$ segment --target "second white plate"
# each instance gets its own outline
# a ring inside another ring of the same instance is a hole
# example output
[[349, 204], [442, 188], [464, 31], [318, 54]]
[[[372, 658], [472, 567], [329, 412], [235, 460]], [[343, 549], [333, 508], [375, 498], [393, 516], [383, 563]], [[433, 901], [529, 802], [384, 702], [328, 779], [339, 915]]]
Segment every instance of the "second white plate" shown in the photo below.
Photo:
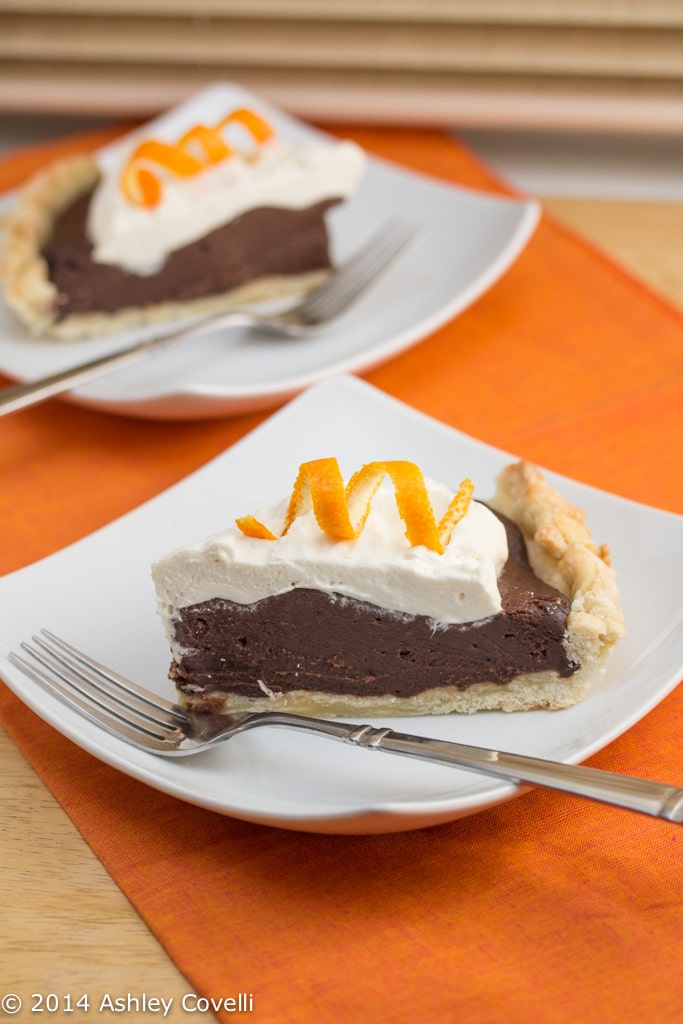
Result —
[[[417, 762], [273, 729], [247, 733], [206, 754], [182, 762], [167, 761], [135, 749], [96, 728], [49, 697], [6, 660], [6, 652], [46, 626], [149, 689], [168, 696], [173, 692], [167, 677], [169, 654], [150, 577], [149, 564], [168, 550], [226, 527], [236, 516], [257, 510], [288, 494], [301, 461], [337, 455], [346, 476], [370, 460], [402, 458], [416, 461], [430, 477], [450, 483], [470, 474], [482, 499], [493, 493], [495, 475], [511, 457], [428, 418], [355, 379], [341, 378], [320, 384], [299, 397], [234, 447], [171, 489], [121, 519], [59, 553], [0, 580], [0, 672], [20, 698], [59, 731], [103, 761], [159, 790], [227, 815], [292, 829], [341, 833], [390, 832], [453, 820], [514, 796], [516, 787], [463, 771]], [[602, 747], [644, 715], [676, 685], [683, 671], [683, 625], [679, 583], [683, 569], [683, 519], [549, 474], [549, 479], [572, 501], [584, 508], [596, 539], [610, 543], [627, 621], [627, 637], [618, 645], [605, 679], [582, 704], [563, 711], [371, 720], [398, 730], [575, 763]]]
[[[79, 404], [125, 415], [157, 419], [210, 418], [271, 407], [330, 375], [363, 371], [398, 354], [464, 310], [495, 283], [517, 257], [537, 225], [539, 209], [537, 202], [503, 198], [445, 184], [370, 157], [361, 185], [353, 199], [331, 214], [330, 225], [334, 261], [344, 260], [388, 220], [400, 217], [421, 229], [421, 240], [389, 277], [325, 333], [312, 339], [285, 342], [242, 330], [207, 335], [139, 365], [109, 375], [69, 393], [68, 399]], [[32, 380], [121, 348], [152, 331], [139, 331], [67, 345], [32, 339], [0, 298], [0, 369], [18, 381]], [[212, 123], [233, 107], [246, 105], [265, 114], [285, 139], [320, 137], [320, 133], [234, 85], [216, 85], [145, 126], [145, 134], [166, 132], [173, 138], [194, 122]], [[0, 214], [11, 206], [11, 198], [0, 204]]]

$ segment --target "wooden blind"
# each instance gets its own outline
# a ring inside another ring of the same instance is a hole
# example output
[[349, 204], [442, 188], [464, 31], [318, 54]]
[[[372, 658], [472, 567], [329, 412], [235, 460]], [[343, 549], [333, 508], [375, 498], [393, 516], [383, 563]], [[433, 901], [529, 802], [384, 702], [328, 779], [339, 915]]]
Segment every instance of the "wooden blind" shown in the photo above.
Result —
[[319, 121], [340, 120], [393, 123], [575, 128], [683, 133], [683, 0], [152, 0], [0, 0], [0, 110], [146, 115], [177, 102], [201, 86], [220, 79], [235, 80], [299, 115]]

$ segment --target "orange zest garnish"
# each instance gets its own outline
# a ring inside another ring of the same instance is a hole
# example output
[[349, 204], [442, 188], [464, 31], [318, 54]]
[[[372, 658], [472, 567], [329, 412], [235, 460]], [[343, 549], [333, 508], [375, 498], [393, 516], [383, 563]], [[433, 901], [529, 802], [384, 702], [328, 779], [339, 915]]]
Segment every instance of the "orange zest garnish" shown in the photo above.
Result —
[[163, 185], [158, 175], [148, 164], [156, 165], [168, 173], [180, 177], [191, 177], [233, 155], [237, 151], [224, 140], [223, 133], [229, 124], [239, 123], [246, 129], [259, 147], [273, 135], [273, 130], [266, 120], [247, 108], [241, 108], [230, 113], [214, 126], [196, 125], [189, 129], [174, 145], [153, 139], [144, 140], [133, 152], [123, 170], [120, 182], [124, 196], [132, 203], [150, 208], [159, 204], [163, 194]]
[[224, 140], [218, 128], [210, 128], [204, 125], [196, 125], [184, 134], [178, 142], [178, 148], [185, 151], [194, 146], [200, 148], [204, 158], [208, 164], [216, 164], [231, 155], [233, 151]]
[[162, 193], [161, 184], [157, 176], [145, 167], [138, 167], [134, 164], [129, 163], [124, 169], [121, 180], [121, 185], [125, 195], [131, 202], [148, 207], [154, 207], [159, 203]]
[[[369, 462], [353, 475], [346, 487], [336, 458], [325, 458], [302, 464], [295, 482], [280, 536], [284, 536], [296, 518], [312, 509], [319, 527], [331, 540], [353, 540], [360, 536], [370, 511], [374, 495], [385, 477], [389, 477], [394, 486], [397, 508], [406, 528], [405, 535], [411, 546], [422, 545], [442, 555], [449, 542], [455, 525], [464, 517], [470, 505], [474, 488], [470, 478], [463, 480], [440, 521], [436, 520], [422, 472], [414, 463], [406, 461]], [[236, 520], [236, 526], [248, 537], [276, 540], [276, 535], [256, 519], [250, 515]]]
[[277, 539], [276, 535], [254, 517], [251, 514], [236, 521], [241, 531], [247, 536], [258, 539], [275, 540]]

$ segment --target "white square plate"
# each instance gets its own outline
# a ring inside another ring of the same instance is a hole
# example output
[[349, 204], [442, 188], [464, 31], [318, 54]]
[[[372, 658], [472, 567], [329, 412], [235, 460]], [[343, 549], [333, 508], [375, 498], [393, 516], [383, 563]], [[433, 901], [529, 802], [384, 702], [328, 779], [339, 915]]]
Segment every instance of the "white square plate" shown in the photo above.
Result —
[[[79, 404], [125, 415], [165, 419], [209, 418], [271, 407], [326, 377], [339, 373], [360, 372], [391, 358], [456, 316], [492, 286], [518, 256], [537, 224], [539, 209], [537, 202], [498, 197], [442, 183], [371, 157], [355, 196], [330, 214], [330, 232], [334, 262], [344, 260], [388, 220], [399, 218], [420, 228], [420, 240], [390, 274], [353, 309], [323, 333], [312, 338], [287, 342], [246, 330], [210, 333], [136, 366], [116, 372], [69, 393], [68, 399]], [[174, 329], [174, 324], [66, 345], [30, 337], [0, 297], [0, 369], [18, 381], [32, 380], [126, 346], [143, 337]], [[246, 105], [262, 113], [285, 139], [325, 138], [322, 134], [237, 87], [228, 84], [212, 86], [135, 133], [175, 139], [194, 122], [216, 123], [226, 111]], [[119, 140], [102, 151], [103, 158], [116, 152], [123, 142]], [[0, 216], [12, 205], [12, 197], [0, 203]]]
[[[45, 626], [146, 687], [169, 696], [167, 644], [156, 610], [149, 564], [170, 549], [223, 528], [237, 516], [270, 504], [290, 492], [300, 462], [335, 454], [346, 476], [367, 461], [402, 458], [417, 462], [430, 477], [450, 483], [470, 474], [480, 498], [492, 494], [494, 477], [511, 457], [414, 411], [355, 378], [338, 378], [320, 384], [300, 396], [228, 451], [150, 502], [70, 547], [0, 580], [0, 670], [14, 692], [55, 728], [100, 759], [164, 792], [228, 815], [287, 828], [321, 832], [356, 833], [404, 830], [454, 819], [517, 795], [517, 787], [462, 771], [353, 748], [272, 728], [246, 734], [181, 764], [138, 751], [91, 725], [45, 694], [6, 660], [7, 651]], [[617, 648], [604, 681], [583, 703], [563, 711], [371, 720], [400, 730], [568, 762], [582, 761], [641, 718], [676, 685], [683, 669], [683, 622], [679, 589], [683, 563], [683, 517], [661, 512], [548, 473], [549, 479], [572, 501], [584, 508], [595, 537], [611, 545], [627, 622], [627, 636]]]

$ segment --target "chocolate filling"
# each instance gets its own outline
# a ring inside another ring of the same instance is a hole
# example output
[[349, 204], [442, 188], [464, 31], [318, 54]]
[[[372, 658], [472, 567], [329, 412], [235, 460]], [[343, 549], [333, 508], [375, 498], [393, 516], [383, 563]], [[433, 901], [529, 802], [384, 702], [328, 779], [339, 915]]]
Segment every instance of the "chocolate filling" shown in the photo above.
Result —
[[43, 252], [50, 278], [58, 290], [58, 321], [73, 314], [98, 312], [112, 313], [125, 308], [138, 308], [165, 302], [187, 302], [208, 296], [226, 293], [249, 282], [269, 276], [296, 275], [329, 268], [328, 238], [324, 214], [338, 200], [328, 200], [302, 210], [271, 207], [254, 209], [170, 254], [159, 271], [149, 275], [135, 275], [115, 266], [94, 261], [86, 226], [91, 193], [81, 197], [58, 218]]
[[226, 690], [249, 698], [265, 696], [260, 682], [274, 692], [298, 690], [362, 696], [391, 695], [409, 697], [435, 687], [454, 686], [461, 690], [481, 681], [504, 685], [519, 674], [551, 670], [566, 678], [579, 668], [568, 660], [563, 642], [570, 605], [568, 598], [536, 577], [529, 564], [523, 538], [515, 525], [501, 516], [508, 532], [509, 558], [498, 581], [503, 609], [499, 614], [473, 623], [441, 625], [426, 617], [389, 612], [370, 603], [302, 588], [244, 606], [220, 598], [180, 609], [175, 625], [176, 640], [187, 652], [170, 669], [178, 688], [192, 696], [196, 708], [199, 696]]

